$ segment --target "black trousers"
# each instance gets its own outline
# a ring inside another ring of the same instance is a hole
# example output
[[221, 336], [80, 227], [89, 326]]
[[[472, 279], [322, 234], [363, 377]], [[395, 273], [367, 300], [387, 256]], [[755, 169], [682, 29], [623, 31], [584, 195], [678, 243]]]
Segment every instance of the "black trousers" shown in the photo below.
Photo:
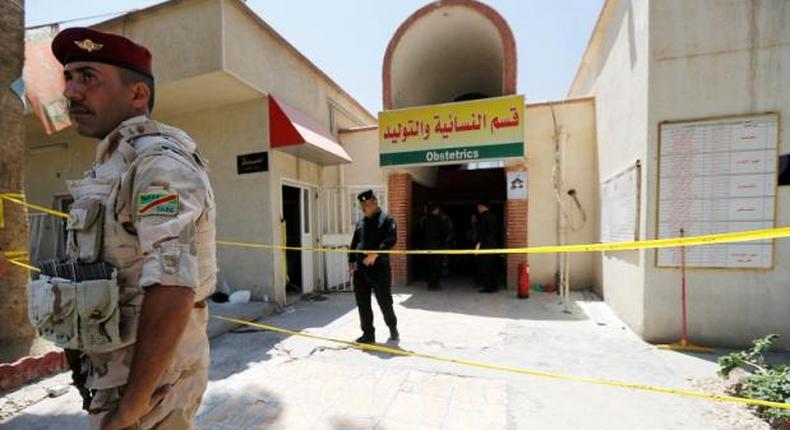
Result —
[[431, 254], [427, 256], [428, 260], [428, 286], [431, 288], [438, 288], [440, 285], [440, 281], [443, 269], [443, 261], [444, 255], [439, 255]]
[[497, 256], [493, 254], [484, 254], [478, 256], [478, 268], [479, 280], [484, 288], [488, 290], [496, 290], [498, 287], [499, 274], [496, 269], [497, 260]]
[[360, 318], [360, 323], [363, 333], [367, 335], [373, 336], [375, 332], [373, 321], [373, 313], [371, 303], [371, 294], [374, 293], [377, 301], [382, 313], [387, 326], [391, 328], [396, 328], [397, 324], [397, 319], [393, 307], [393, 300], [391, 290], [391, 273], [389, 265], [371, 269], [365, 268], [358, 269], [354, 274], [354, 292]]

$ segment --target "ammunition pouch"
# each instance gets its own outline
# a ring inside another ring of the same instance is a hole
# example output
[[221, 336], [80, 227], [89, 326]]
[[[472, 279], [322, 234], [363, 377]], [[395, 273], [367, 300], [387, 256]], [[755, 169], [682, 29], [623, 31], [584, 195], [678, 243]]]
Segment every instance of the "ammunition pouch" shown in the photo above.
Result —
[[91, 353], [98, 353], [111, 351], [126, 345], [122, 341], [119, 328], [120, 317], [119, 300], [119, 289], [116, 278], [116, 271], [113, 271], [109, 279], [73, 280], [43, 275], [28, 285], [28, 313], [30, 321], [37, 330], [40, 336], [53, 342], [61, 348], [78, 350]]
[[105, 208], [102, 200], [91, 198], [85, 198], [77, 201], [72, 207], [67, 227], [68, 232], [67, 249], [70, 256], [75, 260], [81, 263], [93, 263], [99, 260], [102, 252], [104, 217]]

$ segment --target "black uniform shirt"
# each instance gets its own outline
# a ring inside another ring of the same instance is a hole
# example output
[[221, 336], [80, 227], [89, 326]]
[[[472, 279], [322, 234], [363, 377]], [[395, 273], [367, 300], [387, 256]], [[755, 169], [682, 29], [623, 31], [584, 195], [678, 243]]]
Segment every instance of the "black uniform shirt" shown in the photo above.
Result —
[[[397, 239], [397, 226], [395, 220], [381, 209], [378, 214], [372, 217], [363, 217], [356, 225], [350, 249], [365, 250], [371, 250], [371, 251], [391, 249], [396, 243]], [[382, 267], [389, 264], [388, 254], [380, 254], [373, 267]], [[361, 262], [364, 258], [365, 254], [361, 253], [349, 253], [349, 262]]]
[[437, 215], [431, 214], [427, 215], [424, 225], [424, 246], [428, 249], [443, 249], [448, 247], [451, 240], [451, 234], [450, 221], [448, 217], [441, 213]]
[[493, 248], [497, 246], [498, 240], [498, 228], [495, 216], [488, 210], [487, 210], [480, 214], [479, 213], [478, 232], [478, 240], [483, 248]]

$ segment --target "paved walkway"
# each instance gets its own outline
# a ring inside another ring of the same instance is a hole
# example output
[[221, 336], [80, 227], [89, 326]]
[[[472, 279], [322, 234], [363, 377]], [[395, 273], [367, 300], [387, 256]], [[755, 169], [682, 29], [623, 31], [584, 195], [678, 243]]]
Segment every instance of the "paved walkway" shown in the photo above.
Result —
[[[202, 429], [467, 429], [698, 429], [767, 429], [740, 406], [508, 374], [421, 359], [362, 352], [340, 345], [249, 330], [237, 330], [212, 341], [211, 381], [197, 420]], [[517, 300], [511, 291], [485, 296], [461, 285], [451, 285], [442, 291], [430, 292], [419, 286], [395, 290], [403, 349], [519, 367], [682, 388], [694, 388], [702, 381], [715, 381], [715, 355], [692, 355], [663, 351], [641, 341], [614, 316], [606, 305], [590, 294], [574, 293], [570, 314], [564, 312], [557, 295], [536, 293], [528, 300]], [[360, 334], [352, 294], [338, 293], [321, 302], [299, 304], [280, 315], [266, 318], [264, 323], [352, 340]], [[85, 428], [85, 422], [75, 390], [59, 398], [43, 400], [24, 409], [7, 422], [0, 422], [0, 428], [18, 430]], [[33, 391], [58, 382], [57, 378], [27, 389]], [[377, 333], [381, 342], [387, 337], [386, 328]], [[377, 311], [377, 327], [385, 327]]]

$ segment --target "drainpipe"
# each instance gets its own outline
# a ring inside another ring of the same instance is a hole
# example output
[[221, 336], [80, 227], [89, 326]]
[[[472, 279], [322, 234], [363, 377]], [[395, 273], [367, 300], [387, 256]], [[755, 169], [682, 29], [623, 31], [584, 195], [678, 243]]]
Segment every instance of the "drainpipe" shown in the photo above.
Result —
[[338, 175], [339, 179], [338, 186], [338, 202], [341, 208], [339, 219], [339, 229], [338, 233], [345, 234], [348, 228], [346, 221], [347, 214], [350, 208], [346, 204], [348, 191], [346, 190], [345, 165], [338, 165], [339, 172]]
[[[555, 241], [558, 245], [562, 245], [562, 239], [561, 235], [562, 211], [559, 198], [560, 188], [560, 172], [561, 168], [560, 143], [560, 129], [558, 124], [553, 106], [550, 106], [554, 128], [553, 140], [554, 142], [554, 152], [552, 174], [553, 186], [556, 200], [555, 205], [555, 218], [556, 222]], [[555, 272], [554, 281], [557, 287], [558, 294], [560, 293], [562, 285], [561, 266], [562, 268], [562, 254], [558, 252], [555, 256]]]
[[[557, 226], [556, 233], [556, 241], [559, 246], [565, 245], [567, 241], [568, 219], [568, 214], [563, 206], [562, 199], [566, 182], [565, 163], [565, 150], [567, 145], [568, 135], [561, 126], [557, 124], [556, 116], [552, 106], [552, 116], [554, 124], [554, 140], [555, 146], [553, 176], [556, 205]], [[569, 255], [565, 253], [557, 253], [555, 280], [564, 308], [564, 312], [569, 313], [569, 308], [570, 282], [569, 284], [570, 266]]]
[[[570, 220], [568, 219], [569, 214], [562, 205], [560, 197], [565, 195], [566, 173], [564, 167], [566, 163], [566, 154], [568, 134], [561, 129], [560, 142], [560, 159], [561, 187], [556, 191], [563, 191], [557, 195], [562, 211], [562, 226], [561, 231], [563, 236], [561, 244], [564, 245], [568, 243], [568, 232]], [[563, 278], [563, 284], [564, 288], [563, 295], [564, 312], [570, 313], [569, 309], [570, 293], [570, 254], [565, 253], [563, 256], [564, 271]]]

